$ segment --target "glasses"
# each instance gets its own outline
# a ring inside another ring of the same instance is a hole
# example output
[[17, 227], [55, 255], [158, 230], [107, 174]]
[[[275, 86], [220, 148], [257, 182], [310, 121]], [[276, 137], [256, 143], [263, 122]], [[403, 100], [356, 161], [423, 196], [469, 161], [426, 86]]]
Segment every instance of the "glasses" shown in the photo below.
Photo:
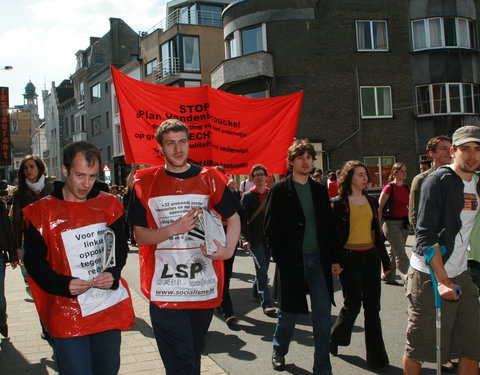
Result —
[[254, 174], [253, 176], [254, 178], [261, 177], [267, 176], [265, 174], [265, 173], [256, 173], [258, 174]]

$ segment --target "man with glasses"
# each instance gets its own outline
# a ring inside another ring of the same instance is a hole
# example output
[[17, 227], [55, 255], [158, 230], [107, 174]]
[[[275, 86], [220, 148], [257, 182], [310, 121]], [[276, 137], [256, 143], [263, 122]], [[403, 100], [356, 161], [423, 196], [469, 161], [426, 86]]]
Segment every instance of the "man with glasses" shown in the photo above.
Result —
[[273, 300], [270, 293], [268, 285], [268, 272], [270, 257], [270, 251], [265, 244], [265, 240], [263, 226], [266, 199], [269, 189], [266, 183], [268, 173], [266, 168], [262, 164], [257, 164], [252, 167], [250, 176], [254, 182], [254, 186], [247, 192], [242, 197], [241, 203], [243, 211], [242, 226], [242, 234], [245, 240], [243, 247], [251, 251], [255, 266], [256, 276], [253, 286], [253, 294], [255, 298], [258, 296], [264, 313], [268, 316], [272, 317], [276, 317], [276, 310], [273, 304]]

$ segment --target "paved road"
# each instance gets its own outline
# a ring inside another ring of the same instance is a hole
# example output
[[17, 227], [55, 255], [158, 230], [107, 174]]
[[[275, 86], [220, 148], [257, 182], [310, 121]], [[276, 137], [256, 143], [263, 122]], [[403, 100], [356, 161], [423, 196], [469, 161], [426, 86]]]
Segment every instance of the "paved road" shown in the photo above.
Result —
[[[244, 252], [239, 250], [235, 261], [233, 277], [231, 283], [231, 294], [234, 302], [235, 314], [239, 318], [238, 324], [230, 330], [219, 316], [215, 316], [207, 336], [205, 351], [214, 361], [230, 375], [261, 374], [280, 374], [272, 369], [270, 362], [272, 349], [271, 340], [276, 320], [265, 316], [258, 305], [251, 296], [252, 275], [254, 268], [252, 259]], [[402, 375], [402, 359], [404, 347], [406, 320], [406, 304], [403, 287], [384, 285], [382, 291], [382, 308], [381, 315], [385, 342], [390, 359], [391, 368], [387, 374]], [[310, 316], [300, 316], [297, 325], [297, 329], [286, 360], [287, 365], [284, 374], [304, 375], [311, 374], [313, 363], [313, 341]], [[339, 357], [332, 357], [334, 374], [372, 374], [366, 365], [365, 356], [363, 326], [363, 316], [361, 312], [355, 325], [351, 345], [347, 347], [339, 347]], [[132, 288], [138, 290], [137, 252], [133, 250], [124, 273]], [[334, 321], [342, 304], [341, 290], [338, 281], [335, 285], [335, 298], [337, 306], [332, 309], [332, 321]], [[433, 364], [427, 364], [422, 374], [428, 375], [435, 373]], [[272, 280], [274, 264], [271, 265], [270, 274]], [[409, 237], [408, 245], [412, 246], [413, 238]]]
[[[251, 287], [253, 280], [253, 261], [244, 251], [237, 251], [231, 288], [236, 314], [239, 319], [238, 324], [230, 330], [219, 316], [215, 316], [207, 337], [205, 351], [206, 355], [202, 357], [202, 375], [218, 375], [279, 374], [271, 368], [270, 359], [272, 349], [271, 340], [276, 320], [263, 315], [258, 303], [251, 298]], [[0, 375], [33, 374], [45, 375], [57, 373], [51, 348], [44, 340], [40, 339], [40, 328], [33, 302], [26, 292], [19, 270], [13, 270], [8, 266], [6, 280], [6, 293], [8, 305], [10, 337], [0, 339]], [[140, 292], [138, 266], [138, 249], [133, 247], [123, 273], [130, 285], [136, 314], [135, 328], [122, 334], [122, 363], [120, 374], [164, 374], [163, 365], [159, 357], [148, 317], [148, 303]], [[388, 374], [401, 375], [401, 361], [405, 336], [406, 317], [405, 312], [405, 299], [402, 287], [384, 286], [382, 292], [382, 321], [387, 350], [390, 357], [391, 368]], [[311, 324], [308, 316], [301, 316], [298, 321], [296, 333], [286, 360], [287, 364], [285, 374], [303, 375], [310, 374], [313, 363], [313, 344]], [[347, 348], [339, 347], [339, 357], [331, 358], [335, 375], [366, 374], [373, 373], [366, 368], [364, 348], [363, 317], [359, 316], [355, 326], [351, 345]], [[332, 310], [332, 322], [335, 318], [342, 303], [341, 291], [337, 282], [335, 296], [338, 306]], [[431, 375], [435, 373], [433, 364], [421, 374]], [[273, 276], [273, 266], [269, 272]]]

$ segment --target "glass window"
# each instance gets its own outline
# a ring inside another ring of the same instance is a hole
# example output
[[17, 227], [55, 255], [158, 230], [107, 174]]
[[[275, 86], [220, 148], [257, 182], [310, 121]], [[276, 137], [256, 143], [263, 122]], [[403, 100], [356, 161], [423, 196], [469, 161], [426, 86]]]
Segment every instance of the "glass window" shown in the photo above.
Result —
[[458, 84], [451, 84], [447, 87], [449, 87], [449, 96], [450, 108], [450, 112], [457, 113], [463, 112], [462, 111], [461, 99], [460, 90], [460, 85]]
[[244, 94], [243, 96], [251, 98], [267, 98], [267, 91], [265, 90], [263, 91], [261, 91]]
[[91, 133], [92, 135], [96, 135], [100, 134], [101, 130], [100, 128], [101, 126], [101, 116], [97, 116], [91, 120]]
[[110, 126], [110, 112], [108, 111], [106, 111], [105, 116], [106, 121], [105, 122], [107, 130]]
[[429, 22], [429, 28], [430, 46], [433, 47], [438, 47], [442, 46], [442, 39], [441, 24], [440, 26], [441, 19], [436, 18], [438, 19], [430, 19]]
[[474, 85], [469, 83], [443, 83], [441, 84], [435, 84], [424, 86], [419, 86], [416, 88], [417, 96], [417, 115], [449, 114], [450, 113], [463, 113], [467, 114], [478, 113], [480, 109], [478, 103], [478, 85]]
[[253, 28], [247, 29], [241, 31], [242, 39], [242, 53], [243, 55], [260, 51], [264, 50], [262, 34], [262, 25]]
[[198, 20], [200, 25], [219, 27], [223, 26], [221, 14], [222, 14], [222, 7], [213, 5], [198, 4], [199, 13]]
[[185, 80], [183, 83], [183, 87], [199, 87], [201, 86], [201, 82], [199, 81], [193, 81]]
[[90, 91], [91, 97], [91, 102], [101, 99], [101, 87], [100, 83], [98, 83], [91, 87], [91, 93]]
[[388, 117], [392, 117], [391, 89], [392, 88], [388, 86], [370, 87], [361, 87], [360, 90], [361, 100], [362, 118], [383, 117], [382, 118]]
[[413, 34], [413, 46], [414, 50], [421, 49], [423, 49], [427, 47], [426, 40], [426, 36], [424, 23], [423, 19], [419, 21], [414, 21], [412, 22]]
[[357, 49], [370, 51], [371, 50], [388, 50], [387, 21], [356, 21], [357, 29]]
[[417, 96], [418, 114], [426, 114], [431, 112], [430, 103], [430, 88], [427, 84], [427, 86], [421, 86], [417, 87]]
[[364, 157], [364, 163], [367, 168], [369, 172], [370, 180], [370, 187], [377, 187], [377, 188], [385, 186], [388, 182], [388, 180], [392, 167], [395, 162], [395, 156], [373, 156], [371, 157]]
[[183, 71], [188, 72], [200, 72], [199, 42], [198, 37], [190, 36], [182, 36], [182, 42], [183, 64]]
[[147, 63], [145, 67], [145, 75], [147, 76], [152, 74], [156, 65], [157, 65], [157, 59], [155, 58]]
[[104, 60], [102, 54], [95, 54], [94, 57], [94, 64], [97, 65], [102, 65]]
[[437, 17], [412, 21], [413, 45], [414, 50], [430, 48], [474, 48], [474, 40], [475, 30], [473, 21], [464, 18], [452, 17], [439, 18]]
[[433, 107], [433, 112], [436, 113], [445, 113], [446, 111], [446, 104], [445, 85], [443, 84], [436, 84], [432, 85]]
[[83, 101], [85, 96], [84, 82], [80, 82], [78, 88], [79, 101]]
[[234, 33], [233, 33], [226, 37], [226, 47], [227, 59], [232, 58], [239, 56], [238, 50], [237, 47], [237, 42], [235, 38]]

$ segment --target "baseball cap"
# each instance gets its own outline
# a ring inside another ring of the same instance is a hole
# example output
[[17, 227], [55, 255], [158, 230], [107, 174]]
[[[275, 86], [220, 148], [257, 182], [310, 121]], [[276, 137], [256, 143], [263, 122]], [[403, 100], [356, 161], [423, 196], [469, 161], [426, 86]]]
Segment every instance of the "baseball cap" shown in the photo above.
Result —
[[452, 146], [459, 146], [466, 143], [471, 142], [475, 142], [480, 144], [480, 127], [471, 125], [467, 125], [459, 128], [455, 131], [452, 137]]

